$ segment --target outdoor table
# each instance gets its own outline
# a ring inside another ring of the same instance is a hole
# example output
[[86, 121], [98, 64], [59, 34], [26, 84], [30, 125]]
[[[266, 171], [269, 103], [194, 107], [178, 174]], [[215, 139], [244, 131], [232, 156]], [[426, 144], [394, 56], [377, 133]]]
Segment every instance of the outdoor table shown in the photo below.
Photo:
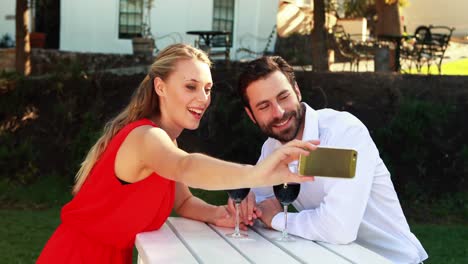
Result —
[[414, 36], [406, 35], [398, 35], [384, 34], [378, 36], [378, 39], [390, 41], [394, 43], [395, 45], [395, 54], [394, 58], [395, 62], [394, 71], [399, 72], [400, 72], [401, 67], [400, 62], [400, 55], [401, 43], [403, 39], [409, 39], [413, 37]]
[[245, 239], [237, 239], [229, 238], [225, 234], [233, 232], [233, 228], [224, 228], [184, 218], [170, 217], [159, 230], [141, 233], [136, 236], [135, 244], [138, 251], [138, 264], [163, 263], [263, 263], [270, 264], [279, 263], [283, 264], [290, 263], [320, 263], [324, 264], [357, 263], [370, 263], [374, 264], [383, 263], [391, 264], [391, 262], [379, 255], [355, 243], [344, 245], [336, 245], [320, 242], [316, 242], [296, 237], [294, 242], [279, 242], [274, 239], [280, 236], [280, 232], [264, 228], [258, 223], [247, 231], [249, 237]]
[[230, 34], [230, 32], [226, 31], [187, 31], [186, 34], [193, 35], [197, 35], [203, 40], [206, 45], [206, 46], [211, 47], [211, 42], [214, 37], [220, 35], [224, 35], [226, 36]]

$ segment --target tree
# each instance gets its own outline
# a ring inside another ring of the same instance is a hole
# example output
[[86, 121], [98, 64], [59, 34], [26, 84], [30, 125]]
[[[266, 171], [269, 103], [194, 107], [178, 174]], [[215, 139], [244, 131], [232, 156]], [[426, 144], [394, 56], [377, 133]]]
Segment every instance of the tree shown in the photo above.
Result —
[[314, 71], [329, 71], [328, 59], [327, 36], [327, 32], [325, 28], [325, 0], [314, 0], [313, 20], [314, 26], [312, 32], [312, 46], [313, 44], [312, 53], [312, 66]]
[[375, 0], [376, 9], [378, 18], [377, 22], [376, 31], [376, 35], [401, 35], [401, 25], [399, 11], [399, 0]]
[[16, 23], [16, 63], [15, 61], [16, 72], [25, 75], [29, 75], [31, 71], [31, 67], [30, 52], [31, 51], [29, 39], [29, 30], [28, 26], [30, 17], [28, 4], [28, 0], [16, 0], [16, 15], [15, 19]]
[[366, 17], [372, 25], [376, 14], [377, 16], [376, 26], [374, 34], [378, 35], [401, 35], [401, 24], [399, 12], [399, 7], [405, 7], [409, 2], [409, 0], [353, 0], [351, 1], [345, 1], [343, 4], [344, 13], [346, 18]]

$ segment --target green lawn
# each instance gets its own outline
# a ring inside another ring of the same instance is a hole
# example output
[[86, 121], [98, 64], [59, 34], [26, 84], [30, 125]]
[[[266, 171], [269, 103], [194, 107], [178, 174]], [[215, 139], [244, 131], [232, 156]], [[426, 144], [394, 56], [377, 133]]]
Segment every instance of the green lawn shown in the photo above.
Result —
[[[42, 248], [58, 224], [60, 207], [54, 207], [42, 210], [6, 209], [0, 209], [0, 238], [0, 254], [2, 263], [33, 263], [39, 254]], [[431, 264], [442, 263], [447, 264], [454, 263], [468, 263], [468, 225], [445, 225], [411, 224], [412, 229], [423, 245], [430, 256], [429, 260], [425, 262]]]
[[[468, 75], [468, 57], [467, 59], [463, 59], [445, 63], [442, 64], [442, 74], [445, 75]], [[422, 68], [421, 73], [418, 73], [414, 66], [410, 72], [412, 74], [430, 74], [435, 75], [439, 74], [436, 66], [432, 65], [429, 69], [425, 66]]]
[[34, 263], [44, 245], [59, 223], [59, 213], [60, 209], [58, 207], [50, 209], [42, 210], [0, 209], [0, 238], [0, 249], [1, 263]]
[[468, 225], [441, 225], [419, 224], [413, 224], [411, 227], [413, 232], [419, 239], [429, 255], [429, 259], [423, 263], [427, 264], [439, 264], [437, 263], [449, 264], [468, 263]]

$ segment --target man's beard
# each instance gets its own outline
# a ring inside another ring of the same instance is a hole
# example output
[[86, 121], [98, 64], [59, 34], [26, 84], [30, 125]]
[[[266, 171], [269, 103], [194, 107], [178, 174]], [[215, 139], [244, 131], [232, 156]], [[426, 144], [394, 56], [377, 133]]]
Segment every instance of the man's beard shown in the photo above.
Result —
[[[305, 112], [305, 107], [304, 109], [300, 103], [296, 110], [285, 112], [281, 118], [276, 118], [271, 121], [267, 124], [259, 124], [261, 131], [269, 137], [274, 138], [278, 140], [283, 143], [285, 143], [295, 139], [299, 131], [303, 117]], [[273, 125], [283, 122], [289, 119], [291, 118], [292, 125], [288, 128], [277, 133], [273, 132]]]

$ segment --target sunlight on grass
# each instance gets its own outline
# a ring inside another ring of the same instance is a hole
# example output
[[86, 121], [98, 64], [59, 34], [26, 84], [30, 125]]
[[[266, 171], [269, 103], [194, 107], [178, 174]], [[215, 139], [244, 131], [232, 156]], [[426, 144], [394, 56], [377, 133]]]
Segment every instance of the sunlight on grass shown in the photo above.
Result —
[[[442, 75], [468, 75], [468, 58], [464, 59], [445, 63], [442, 64]], [[437, 75], [439, 74], [436, 66], [434, 65], [433, 65], [428, 69], [425, 65], [422, 69], [420, 73], [418, 73], [416, 69], [414, 68], [408, 73], [412, 74], [428, 74]]]

